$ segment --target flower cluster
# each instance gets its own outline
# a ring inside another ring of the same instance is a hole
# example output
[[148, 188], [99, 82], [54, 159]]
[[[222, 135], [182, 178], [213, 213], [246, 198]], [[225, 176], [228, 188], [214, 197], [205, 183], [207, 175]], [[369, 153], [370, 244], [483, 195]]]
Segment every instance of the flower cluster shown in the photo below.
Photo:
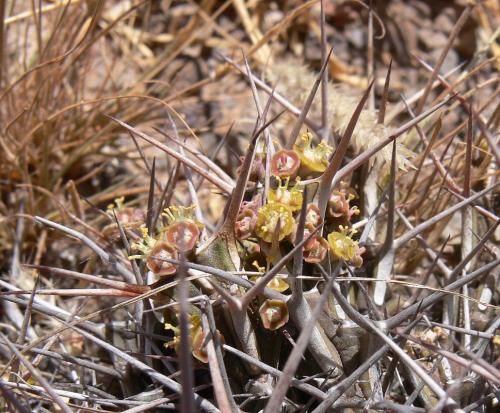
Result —
[[[301, 135], [292, 149], [281, 149], [275, 152], [270, 160], [270, 168], [272, 175], [271, 186], [265, 194], [257, 192], [253, 199], [242, 204], [234, 228], [236, 237], [247, 246], [252, 242], [259, 246], [272, 244], [273, 249], [277, 244], [289, 243], [295, 245], [298, 220], [303, 203], [303, 181], [307, 178], [315, 177], [324, 172], [328, 165], [333, 148], [323, 141], [316, 145], [313, 142], [313, 136], [309, 131]], [[350, 203], [357, 198], [353, 190], [343, 183], [333, 192], [329, 200], [325, 218], [327, 222], [322, 222], [320, 209], [314, 202], [307, 203], [304, 237], [306, 238], [320, 226], [320, 230], [308, 239], [303, 248], [303, 258], [306, 263], [319, 263], [325, 260], [329, 254], [334, 259], [341, 259], [358, 267], [362, 265], [361, 253], [365, 250], [357, 246], [357, 242], [353, 240], [354, 231], [348, 231], [352, 218], [359, 214], [359, 209]], [[259, 170], [265, 162], [265, 148], [260, 148], [256, 157]], [[326, 238], [322, 237], [325, 230], [331, 233]], [[258, 176], [252, 172], [251, 176], [258, 182]], [[244, 248], [243, 256], [249, 249]], [[262, 205], [263, 198], [268, 201]]]
[[169, 260], [178, 260], [180, 252], [186, 254], [193, 250], [197, 243], [199, 238], [202, 225], [193, 218], [193, 214], [194, 206], [186, 207], [172, 206], [164, 210], [163, 216], [167, 219], [168, 225], [160, 230], [156, 236], [151, 236], [148, 231], [144, 226], [140, 228], [142, 232], [142, 241], [131, 243], [131, 249], [143, 253], [129, 256], [129, 259], [141, 259], [145, 261], [147, 267], [155, 276], [160, 277], [172, 275], [176, 273], [177, 265]]
[[[264, 144], [259, 142], [249, 176], [252, 182], [247, 193], [251, 194], [240, 206], [233, 228], [243, 269], [250, 270], [255, 266], [262, 275], [277, 259], [296, 245], [299, 238], [298, 227], [302, 206], [306, 207], [303, 240], [303, 259], [306, 264], [319, 264], [327, 259], [340, 260], [359, 268], [363, 262], [362, 255], [364, 250], [353, 237], [357, 231], [352, 229], [351, 221], [360, 211], [352, 204], [356, 197], [353, 189], [343, 184], [331, 194], [324, 218], [317, 204], [312, 191], [308, 193], [309, 199], [305, 199], [304, 185], [324, 172], [328, 165], [333, 150], [325, 141], [315, 145], [311, 133], [305, 132], [291, 149], [282, 149], [274, 152], [270, 160], [266, 160], [267, 152]], [[197, 263], [198, 251], [203, 250], [203, 244], [197, 249], [203, 227], [194, 217], [195, 206], [170, 206], [161, 214], [165, 226], [155, 229], [151, 235], [145, 227], [144, 218], [137, 210], [125, 207], [122, 200], [117, 200], [115, 213], [124, 228], [136, 230], [138, 237], [131, 245], [132, 250], [139, 253], [128, 258], [142, 260], [149, 271], [160, 282], [168, 276], [174, 276], [177, 271], [177, 263], [183, 256]], [[286, 301], [277, 299], [259, 299], [258, 313], [262, 327], [268, 330], [279, 330], [289, 321], [289, 313]], [[189, 338], [193, 356], [205, 364], [208, 360], [205, 345], [206, 338], [203, 331], [198, 313], [190, 311]], [[178, 350], [180, 343], [180, 331], [177, 323], [166, 322], [165, 329], [173, 331], [173, 338], [164, 346]], [[290, 286], [281, 274], [269, 281], [267, 287], [285, 295]], [[177, 318], [176, 309], [167, 310], [169, 320]], [[271, 171], [271, 179], [265, 180], [266, 162]], [[249, 277], [254, 282], [259, 282], [262, 276]], [[238, 294], [238, 289], [232, 288], [231, 293]], [[204, 288], [201, 282], [198, 287]]]

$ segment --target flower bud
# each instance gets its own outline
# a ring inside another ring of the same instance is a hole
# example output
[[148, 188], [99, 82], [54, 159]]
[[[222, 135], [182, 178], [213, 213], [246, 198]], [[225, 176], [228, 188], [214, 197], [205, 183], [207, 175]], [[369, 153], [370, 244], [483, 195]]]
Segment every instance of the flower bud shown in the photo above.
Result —
[[349, 211], [349, 201], [345, 198], [345, 194], [336, 190], [331, 196], [328, 203], [329, 205], [329, 209], [330, 215], [334, 217], [338, 217], [347, 216]]
[[[250, 167], [250, 171], [249, 180], [252, 181], [258, 181], [261, 177], [265, 175], [265, 169], [262, 157], [258, 154], [256, 154]], [[241, 155], [240, 160], [242, 164], [237, 169], [236, 173], [239, 174], [241, 173], [241, 170], [245, 157]]]
[[253, 233], [255, 225], [257, 219], [255, 213], [250, 209], [244, 209], [238, 216], [235, 223], [235, 235], [238, 240], [244, 240], [249, 238]]
[[317, 205], [313, 203], [309, 203], [307, 206], [305, 222], [306, 226], [309, 226], [316, 227], [321, 224], [321, 216], [320, 211]]
[[[203, 363], [208, 363], [208, 356], [206, 348], [205, 335], [201, 327], [196, 328], [192, 333], [192, 354], [195, 358]], [[216, 333], [221, 343], [224, 344], [224, 338], [222, 334], [217, 329]]]

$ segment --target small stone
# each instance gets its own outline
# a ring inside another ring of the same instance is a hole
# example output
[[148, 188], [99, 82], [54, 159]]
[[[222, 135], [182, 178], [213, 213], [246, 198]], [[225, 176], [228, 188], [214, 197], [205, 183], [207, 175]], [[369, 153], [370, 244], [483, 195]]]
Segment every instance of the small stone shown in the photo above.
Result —
[[443, 48], [446, 44], [448, 40], [447, 36], [444, 34], [431, 29], [426, 29], [424, 28], [418, 31], [419, 39], [425, 47], [429, 50], [433, 50]]

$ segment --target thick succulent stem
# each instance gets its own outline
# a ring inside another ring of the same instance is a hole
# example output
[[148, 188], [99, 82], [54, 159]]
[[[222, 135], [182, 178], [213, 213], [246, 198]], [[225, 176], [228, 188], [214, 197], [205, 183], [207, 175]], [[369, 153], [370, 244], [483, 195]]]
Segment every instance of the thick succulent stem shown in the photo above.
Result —
[[[309, 351], [323, 371], [335, 370], [342, 365], [341, 359], [339, 354], [333, 343], [330, 342], [324, 332], [319, 325], [316, 325], [312, 332], [308, 345], [308, 349]], [[311, 318], [311, 309], [304, 296], [300, 296], [297, 300], [289, 301], [288, 305], [290, 316], [295, 325], [301, 330], [303, 330], [306, 324]]]

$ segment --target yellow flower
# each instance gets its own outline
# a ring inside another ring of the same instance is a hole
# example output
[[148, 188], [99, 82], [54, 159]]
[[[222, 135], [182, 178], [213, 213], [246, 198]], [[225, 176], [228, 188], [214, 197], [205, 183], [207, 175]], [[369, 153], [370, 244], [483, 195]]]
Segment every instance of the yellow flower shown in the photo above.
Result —
[[349, 261], [353, 260], [356, 256], [359, 249], [358, 242], [353, 240], [352, 236], [355, 232], [355, 230], [349, 230], [341, 226], [340, 228], [341, 232], [333, 232], [328, 235], [328, 242], [331, 250], [335, 258], [344, 260], [345, 261]]
[[[275, 277], [270, 281], [269, 281], [266, 287], [274, 290], [280, 292], [286, 291], [290, 287], [287, 283], [283, 278], [279, 277]], [[256, 259], [252, 264], [259, 272], [263, 274], [266, 272], [266, 268], [259, 265], [258, 261]], [[262, 278], [260, 275], [256, 275], [249, 278], [254, 282], [258, 282]]]
[[[204, 363], [208, 363], [208, 357], [205, 345], [205, 335], [202, 328], [200, 316], [198, 315], [191, 315], [189, 319], [189, 323], [188, 327], [190, 331], [189, 332], [190, 350], [195, 358]], [[178, 353], [180, 349], [180, 328], [169, 323], [165, 323], [165, 329], [174, 331], [174, 337], [163, 345], [167, 348], [173, 348]], [[224, 344], [224, 336], [216, 329], [216, 333], [221, 343]]]
[[312, 148], [312, 141], [313, 135], [309, 132], [305, 132], [300, 138], [293, 148], [297, 153], [301, 161], [301, 164], [312, 172], [317, 172], [321, 173], [324, 172], [329, 162], [329, 157], [333, 152], [333, 148], [324, 141], [321, 141], [316, 147]]
[[279, 183], [278, 188], [269, 190], [268, 199], [270, 203], [278, 203], [283, 204], [289, 207], [292, 212], [296, 211], [301, 209], [303, 197], [302, 192], [296, 184], [292, 189], [288, 189], [289, 179], [285, 179], [284, 184], [278, 177]]
[[269, 203], [259, 209], [255, 228], [255, 232], [257, 236], [266, 242], [272, 242], [275, 232], [279, 222], [280, 227], [278, 237], [279, 242], [293, 231], [294, 221], [291, 209], [286, 205], [279, 203]]

